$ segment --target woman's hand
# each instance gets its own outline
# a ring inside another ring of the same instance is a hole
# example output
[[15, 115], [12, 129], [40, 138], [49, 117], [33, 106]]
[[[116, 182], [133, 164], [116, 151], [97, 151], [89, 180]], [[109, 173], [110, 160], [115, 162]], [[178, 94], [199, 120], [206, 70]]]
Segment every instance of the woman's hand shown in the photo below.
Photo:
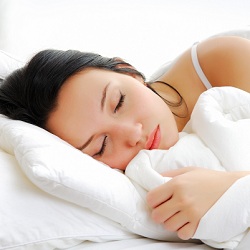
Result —
[[148, 204], [153, 208], [152, 215], [153, 220], [158, 223], [164, 223], [165, 228], [170, 231], [176, 231], [179, 237], [184, 240], [190, 239], [194, 235], [200, 220], [213, 205], [236, 180], [248, 174], [247, 172], [225, 172], [205, 169], [201, 168], [189, 167], [171, 171], [164, 173], [164, 176], [173, 177], [173, 179], [166, 183], [149, 192], [147, 196]]

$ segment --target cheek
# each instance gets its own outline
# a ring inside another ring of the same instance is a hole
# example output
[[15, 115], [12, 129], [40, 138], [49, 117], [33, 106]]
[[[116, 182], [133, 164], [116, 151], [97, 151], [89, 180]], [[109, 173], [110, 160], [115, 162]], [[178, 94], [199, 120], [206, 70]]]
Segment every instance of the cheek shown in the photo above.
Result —
[[[114, 156], [114, 155], [108, 159], [102, 159], [101, 161], [110, 167], [114, 169], [125, 170], [127, 165], [128, 165], [129, 161], [125, 161], [126, 157], [124, 156], [120, 153], [119, 156]], [[132, 158], [131, 159], [132, 161]]]
[[160, 113], [162, 116], [168, 109], [168, 107], [162, 99], [149, 89], [147, 89], [147, 90], [139, 94], [137, 100], [137, 105], [139, 105], [139, 112], [150, 115], [156, 115]]
[[138, 150], [137, 149], [131, 150], [127, 150], [116, 148], [116, 152], [114, 152], [113, 151], [112, 156], [105, 156], [101, 161], [110, 167], [114, 169], [125, 170], [130, 161], [135, 157], [138, 152]]

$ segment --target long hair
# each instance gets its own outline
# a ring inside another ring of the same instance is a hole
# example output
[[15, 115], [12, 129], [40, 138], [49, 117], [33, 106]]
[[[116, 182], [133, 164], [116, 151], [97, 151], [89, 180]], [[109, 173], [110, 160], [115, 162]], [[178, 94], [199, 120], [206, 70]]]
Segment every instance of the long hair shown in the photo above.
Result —
[[121, 59], [116, 57], [112, 58], [103, 57], [99, 54], [82, 52], [75, 50], [61, 51], [63, 50], [43, 50], [35, 55], [26, 66], [15, 71], [6, 78], [0, 86], [0, 113], [5, 115], [13, 119], [21, 120], [38, 126], [46, 129], [46, 123], [50, 114], [56, 106], [59, 92], [62, 86], [69, 77], [87, 68], [96, 68], [114, 71], [119, 73], [128, 74], [128, 73], [137, 75], [145, 79], [144, 75], [132, 67], [132, 66]]

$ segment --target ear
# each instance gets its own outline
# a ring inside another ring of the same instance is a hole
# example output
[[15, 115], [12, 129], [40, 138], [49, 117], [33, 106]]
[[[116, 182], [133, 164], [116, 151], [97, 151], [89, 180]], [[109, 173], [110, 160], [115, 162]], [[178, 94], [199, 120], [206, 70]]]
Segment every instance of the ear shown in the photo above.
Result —
[[130, 75], [134, 78], [141, 82], [142, 83], [146, 86], [146, 84], [143, 78], [142, 77], [135, 74], [128, 74]]
[[[115, 60], [116, 61], [120, 63], [116, 65], [116, 68], [127, 68], [137, 71], [133, 66], [126, 62], [122, 59], [118, 57], [116, 57]], [[147, 84], [145, 83], [143, 78], [140, 76], [136, 74], [131, 72], [126, 72], [128, 73], [124, 73], [136, 79], [145, 85]]]

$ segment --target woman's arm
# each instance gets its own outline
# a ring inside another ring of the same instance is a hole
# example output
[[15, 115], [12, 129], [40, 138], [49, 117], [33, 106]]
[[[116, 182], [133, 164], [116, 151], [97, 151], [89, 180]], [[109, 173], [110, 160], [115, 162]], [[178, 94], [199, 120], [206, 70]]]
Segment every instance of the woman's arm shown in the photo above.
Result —
[[149, 192], [147, 198], [148, 204], [153, 208], [152, 215], [155, 222], [160, 223], [164, 223], [166, 229], [170, 231], [176, 231], [179, 237], [185, 240], [190, 238], [194, 235], [200, 220], [213, 205], [229, 188], [235, 181], [245, 176], [250, 174], [250, 172], [224, 172], [198, 168], [189, 167], [171, 171], [166, 173], [165, 176], [174, 177], [172, 180], [164, 184]]

